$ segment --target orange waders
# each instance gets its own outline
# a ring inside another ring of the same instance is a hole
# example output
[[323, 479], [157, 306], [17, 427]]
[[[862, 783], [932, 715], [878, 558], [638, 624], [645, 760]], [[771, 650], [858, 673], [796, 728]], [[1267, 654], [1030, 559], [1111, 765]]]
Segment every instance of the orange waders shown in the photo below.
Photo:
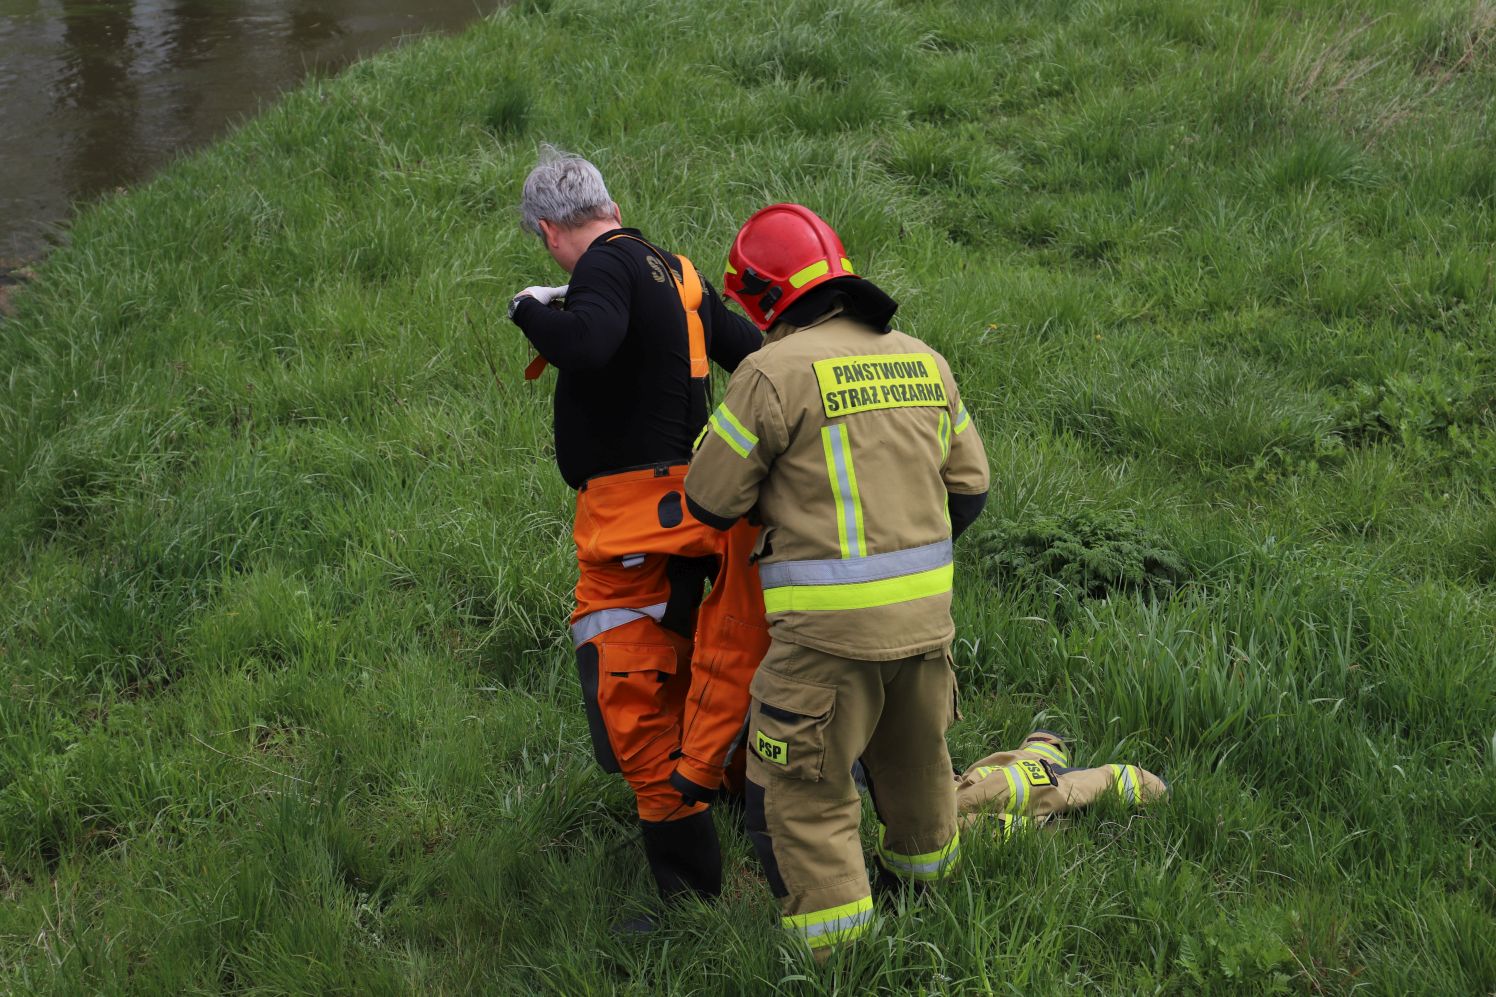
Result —
[[[759, 530], [742, 520], [724, 533], [698, 522], [686, 509], [682, 486], [686, 464], [656, 466], [592, 478], [578, 493], [574, 532], [580, 572], [571, 626], [582, 690], [596, 758], [605, 771], [621, 773], [635, 792], [639, 817], [646, 825], [679, 821], [702, 812], [720, 787], [741, 737], [749, 706], [748, 684], [769, 644], [758, 571], [749, 559]], [[703, 584], [712, 580], [711, 594], [702, 602]]]

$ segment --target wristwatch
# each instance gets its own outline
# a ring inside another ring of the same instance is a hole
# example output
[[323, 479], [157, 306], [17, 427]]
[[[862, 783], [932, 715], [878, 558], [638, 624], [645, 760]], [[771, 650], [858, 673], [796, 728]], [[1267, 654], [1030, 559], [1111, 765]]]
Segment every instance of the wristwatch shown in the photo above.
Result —
[[507, 317], [511, 320], [513, 319], [518, 306], [521, 300], [531, 296], [522, 292], [512, 298], [508, 306], [507, 313]]

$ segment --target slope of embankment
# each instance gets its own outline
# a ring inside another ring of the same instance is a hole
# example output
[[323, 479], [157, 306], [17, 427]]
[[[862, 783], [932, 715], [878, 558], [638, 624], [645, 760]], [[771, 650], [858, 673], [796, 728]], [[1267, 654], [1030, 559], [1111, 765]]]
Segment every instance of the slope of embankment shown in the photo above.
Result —
[[0, 993], [757, 992], [800, 973], [740, 834], [727, 831], [730, 895], [641, 945], [611, 939], [609, 920], [644, 893], [624, 787], [594, 769], [564, 628], [571, 580], [568, 494], [549, 462], [547, 386], [519, 379], [528, 352], [503, 310], [517, 288], [563, 279], [513, 214], [519, 184], [544, 139], [599, 162], [627, 218], [717, 275], [736, 224], [771, 199], [809, 203], [838, 227], [858, 268], [901, 299], [900, 324], [946, 352], [987, 442], [997, 484], [991, 507], [959, 551], [957, 665], [964, 689], [952, 754], [963, 765], [1041, 725], [1068, 732], [1081, 762], [1135, 761], [1171, 779], [1172, 800], [1140, 816], [1106, 805], [1056, 834], [965, 842], [962, 876], [933, 903], [898, 910], [805, 991], [1491, 992], [1496, 989], [1496, 323], [1490, 246], [1496, 243], [1496, 7], [1472, 2], [1151, 0], [609, 2], [533, 0], [453, 38], [414, 44], [303, 88], [220, 144], [83, 214], [0, 330]]

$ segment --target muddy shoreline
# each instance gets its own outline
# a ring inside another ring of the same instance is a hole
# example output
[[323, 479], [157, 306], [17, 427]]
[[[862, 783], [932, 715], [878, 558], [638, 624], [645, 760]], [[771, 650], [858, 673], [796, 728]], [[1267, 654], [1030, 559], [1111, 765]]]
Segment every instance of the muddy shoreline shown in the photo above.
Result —
[[34, 261], [0, 260], [0, 322], [15, 315], [15, 305], [12, 299], [14, 293], [34, 281], [36, 275], [33, 267]]

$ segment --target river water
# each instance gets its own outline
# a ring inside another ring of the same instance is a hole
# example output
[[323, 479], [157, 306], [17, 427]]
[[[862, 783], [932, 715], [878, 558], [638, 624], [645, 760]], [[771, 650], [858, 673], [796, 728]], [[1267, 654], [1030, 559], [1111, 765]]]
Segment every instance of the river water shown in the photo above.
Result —
[[417, 32], [456, 30], [498, 6], [494, 0], [195, 0], [0, 0], [0, 265], [39, 254], [69, 216], [71, 205], [144, 180], [182, 151], [207, 143], [312, 72], [331, 74], [357, 58]]

